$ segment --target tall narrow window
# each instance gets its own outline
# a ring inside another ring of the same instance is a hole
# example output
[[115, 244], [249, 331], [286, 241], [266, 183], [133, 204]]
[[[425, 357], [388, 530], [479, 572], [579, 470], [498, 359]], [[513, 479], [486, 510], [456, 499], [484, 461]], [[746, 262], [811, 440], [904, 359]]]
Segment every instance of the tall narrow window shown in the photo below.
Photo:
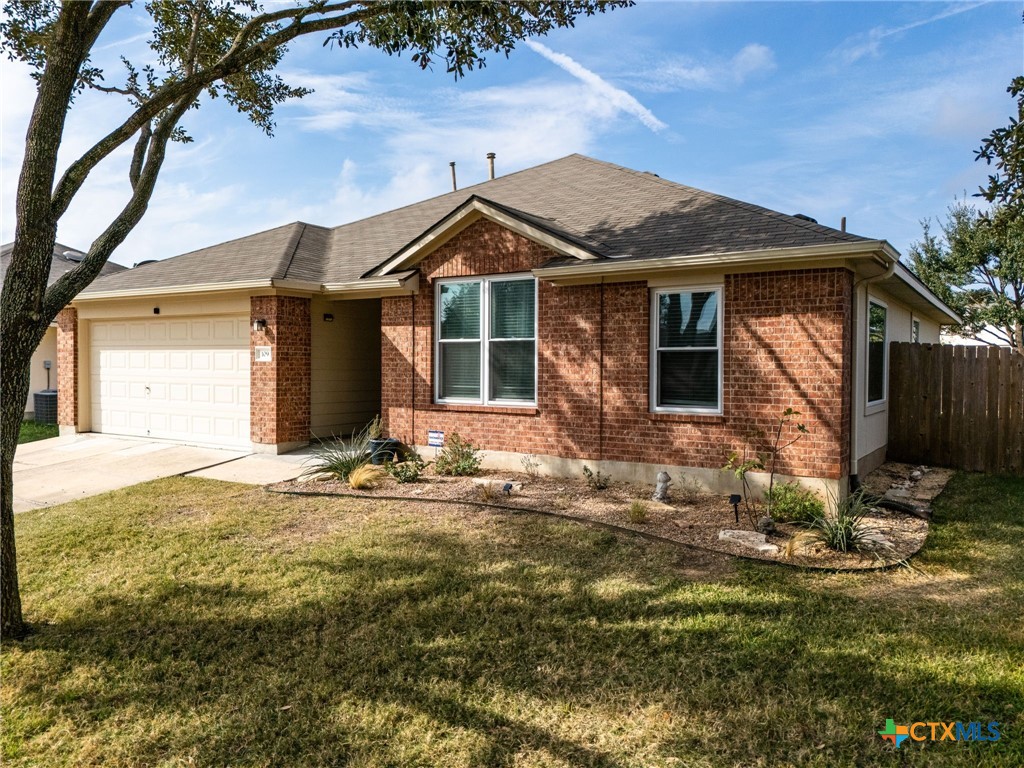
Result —
[[707, 413], [721, 413], [722, 369], [721, 288], [655, 291], [652, 310], [652, 397], [655, 410]]
[[438, 380], [438, 395], [441, 400], [479, 400], [481, 392], [480, 381], [481, 365], [481, 286], [479, 282], [444, 283], [439, 287]]
[[883, 402], [886, 398], [887, 354], [887, 311], [886, 307], [874, 301], [869, 301], [868, 308], [867, 400], [869, 405]]
[[519, 280], [499, 280], [490, 282], [489, 369], [489, 400], [533, 401], [535, 397], [535, 367], [536, 349], [535, 326], [535, 281], [531, 279]]
[[536, 279], [518, 276], [499, 276], [439, 282], [437, 292], [436, 398], [439, 402], [520, 405], [533, 404], [536, 400]]

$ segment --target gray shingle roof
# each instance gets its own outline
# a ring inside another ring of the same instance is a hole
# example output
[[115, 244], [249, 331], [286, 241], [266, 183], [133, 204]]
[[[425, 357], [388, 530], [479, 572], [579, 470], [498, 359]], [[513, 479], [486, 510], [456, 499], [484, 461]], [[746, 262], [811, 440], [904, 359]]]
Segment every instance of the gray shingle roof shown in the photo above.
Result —
[[569, 235], [602, 256], [644, 259], [855, 242], [864, 238], [778, 212], [671, 182], [649, 173], [636, 171], [579, 155], [570, 156], [332, 229], [298, 222], [214, 246], [96, 281], [89, 291], [178, 286], [199, 283], [285, 278], [322, 283], [341, 283], [355, 280], [385, 261], [472, 196], [480, 196]]
[[[65, 252], [71, 251], [81, 253], [78, 249], [74, 249], [59, 243], [55, 243], [48, 279], [48, 285], [54, 283], [59, 277], [75, 268], [79, 262], [73, 261], [64, 256]], [[13, 243], [8, 243], [0, 246], [0, 283], [4, 279], [11, 260], [11, 252], [13, 248]], [[101, 269], [100, 275], [102, 276], [118, 273], [128, 269], [120, 264], [108, 261]]]

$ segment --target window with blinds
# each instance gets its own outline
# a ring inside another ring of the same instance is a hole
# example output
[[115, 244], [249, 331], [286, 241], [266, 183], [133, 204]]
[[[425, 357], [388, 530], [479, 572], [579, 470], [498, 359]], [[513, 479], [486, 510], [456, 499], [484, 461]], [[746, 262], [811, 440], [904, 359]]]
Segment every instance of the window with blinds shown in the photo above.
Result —
[[720, 287], [692, 289], [666, 289], [654, 291], [652, 298], [651, 383], [652, 410], [689, 413], [722, 413], [722, 291]]
[[534, 405], [536, 400], [536, 280], [531, 276], [514, 275], [437, 281], [435, 398], [438, 402], [506, 405]]

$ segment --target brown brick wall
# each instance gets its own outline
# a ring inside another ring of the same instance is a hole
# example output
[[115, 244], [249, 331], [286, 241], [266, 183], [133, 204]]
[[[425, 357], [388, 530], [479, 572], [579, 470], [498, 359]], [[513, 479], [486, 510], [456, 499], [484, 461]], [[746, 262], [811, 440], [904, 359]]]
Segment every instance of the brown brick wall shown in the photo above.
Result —
[[649, 290], [643, 282], [558, 287], [542, 281], [538, 287], [538, 389], [536, 409], [433, 405], [434, 278], [528, 271], [553, 257], [549, 250], [486, 220], [473, 224], [420, 263], [423, 280], [416, 296], [382, 299], [382, 408], [392, 436], [425, 445], [429, 428], [458, 433], [486, 449], [580, 458], [646, 462], [717, 469], [754, 429], [767, 430], [786, 407], [797, 408], [811, 433], [785, 453], [781, 473], [838, 479], [849, 471], [849, 450], [852, 275], [843, 269], [788, 271], [726, 276], [724, 283], [724, 413], [721, 417], [649, 413]]
[[77, 308], [67, 307], [59, 312], [56, 318], [57, 328], [57, 378], [58, 400], [58, 423], [62, 426], [77, 427], [79, 422], [78, 403], [79, 346], [79, 329]]
[[[276, 296], [260, 296], [251, 298], [251, 320], [264, 319], [268, 325], [264, 331], [251, 330], [251, 438], [254, 443], [275, 444], [307, 441], [310, 436], [310, 344], [310, 299]], [[271, 346], [271, 362], [255, 362], [255, 346]]]

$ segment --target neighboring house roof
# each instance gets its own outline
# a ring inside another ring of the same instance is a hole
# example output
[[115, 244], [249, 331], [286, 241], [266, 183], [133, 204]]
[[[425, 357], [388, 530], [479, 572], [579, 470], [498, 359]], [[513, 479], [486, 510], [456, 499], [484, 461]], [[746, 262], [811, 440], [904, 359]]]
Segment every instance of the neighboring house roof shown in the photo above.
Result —
[[322, 284], [352, 283], [390, 259], [473, 197], [481, 198], [584, 247], [599, 258], [651, 259], [699, 254], [863, 242], [870, 240], [805, 220], [671, 182], [650, 173], [635, 171], [577, 154], [332, 229], [298, 222], [161, 261], [95, 282], [85, 293], [182, 287], [192, 285], [291, 280]]
[[[85, 256], [83, 252], [69, 247], [59, 243], [55, 243], [48, 279], [48, 285], [53, 284], [58, 278], [75, 268], [80, 262], [80, 257]], [[4, 279], [11, 260], [11, 252], [13, 248], [13, 243], [8, 243], [0, 246], [0, 283]], [[109, 261], [101, 268], [100, 277], [117, 273], [128, 270], [123, 266]], [[79, 258], [75, 258], [76, 253]]]

